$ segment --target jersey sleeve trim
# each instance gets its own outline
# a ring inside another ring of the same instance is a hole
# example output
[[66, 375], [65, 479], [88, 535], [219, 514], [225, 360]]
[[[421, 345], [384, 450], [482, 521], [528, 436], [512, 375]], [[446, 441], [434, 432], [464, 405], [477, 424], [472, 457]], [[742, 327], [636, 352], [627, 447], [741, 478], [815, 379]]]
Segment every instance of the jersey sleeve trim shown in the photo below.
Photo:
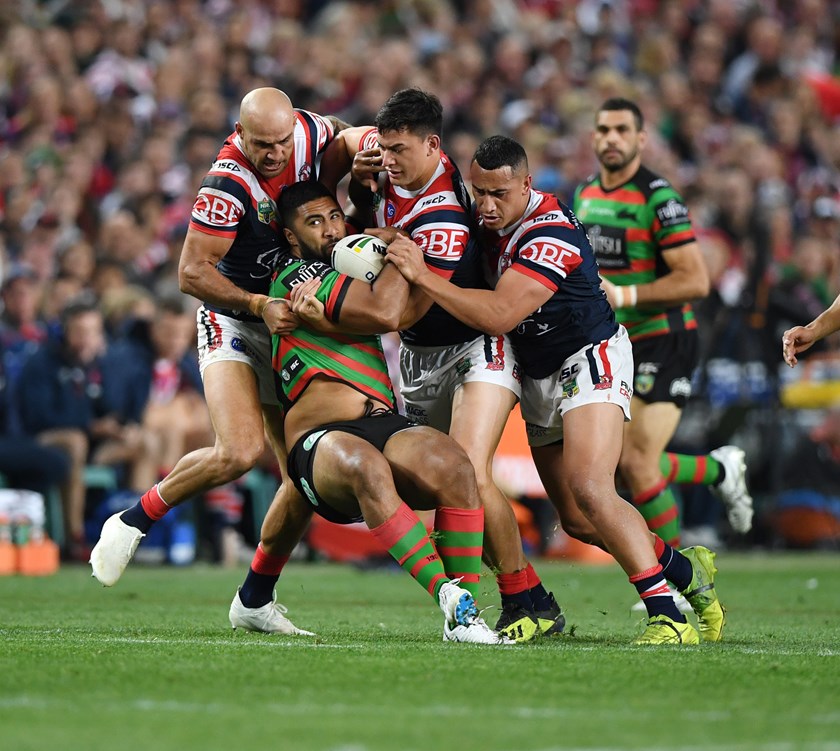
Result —
[[520, 262], [517, 262], [509, 267], [510, 270], [515, 271], [521, 274], [537, 281], [542, 285], [553, 292], [555, 292], [559, 289], [559, 285], [555, 283], [544, 275], [536, 270], [529, 267]]

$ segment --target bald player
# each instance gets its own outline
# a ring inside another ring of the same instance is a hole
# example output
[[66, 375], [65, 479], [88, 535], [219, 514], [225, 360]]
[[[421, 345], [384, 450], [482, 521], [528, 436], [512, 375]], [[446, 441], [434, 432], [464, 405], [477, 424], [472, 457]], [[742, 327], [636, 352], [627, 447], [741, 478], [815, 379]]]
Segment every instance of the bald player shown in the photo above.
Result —
[[226, 139], [195, 200], [178, 270], [181, 290], [203, 301], [197, 313], [199, 362], [208, 406], [216, 435], [215, 445], [186, 454], [166, 477], [142, 496], [135, 506], [108, 519], [90, 558], [94, 576], [105, 586], [115, 585], [150, 526], [171, 508], [198, 494], [236, 479], [253, 467], [264, 448], [264, 425], [281, 466], [284, 482], [278, 493], [297, 492], [285, 481], [286, 461], [281, 415], [271, 369], [271, 334], [284, 332], [290, 320], [286, 306], [268, 298], [269, 281], [282, 246], [275, 203], [283, 186], [317, 178], [322, 157], [341, 126], [333, 119], [295, 108], [285, 93], [275, 88], [257, 88], [243, 98], [234, 132]]

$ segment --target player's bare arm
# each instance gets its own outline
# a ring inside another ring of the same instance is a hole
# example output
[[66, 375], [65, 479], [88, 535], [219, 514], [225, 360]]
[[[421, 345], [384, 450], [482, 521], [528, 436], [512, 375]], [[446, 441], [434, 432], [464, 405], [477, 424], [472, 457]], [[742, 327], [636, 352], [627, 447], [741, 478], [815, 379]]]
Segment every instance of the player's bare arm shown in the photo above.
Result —
[[353, 127], [349, 126], [342, 128], [337, 128], [336, 136], [324, 152], [321, 163], [319, 174], [319, 180], [333, 192], [342, 178], [350, 172], [355, 163], [355, 158], [359, 150], [360, 142], [365, 133], [370, 131], [370, 126]]
[[216, 267], [219, 262], [226, 255], [232, 244], [232, 239], [215, 237], [189, 228], [180, 257], [178, 274], [181, 291], [217, 306], [248, 312], [259, 317], [269, 296], [250, 293], [240, 288], [221, 274]]
[[294, 329], [296, 322], [288, 305], [270, 304], [272, 299], [265, 295], [252, 293], [240, 288], [220, 273], [216, 267], [232, 245], [232, 239], [214, 237], [190, 228], [187, 232], [179, 263], [179, 283], [181, 291], [211, 304], [235, 310], [245, 311], [264, 319], [271, 333], [284, 334]]
[[303, 324], [323, 333], [380, 334], [396, 330], [408, 297], [409, 285], [400, 272], [392, 266], [386, 265], [373, 283], [354, 280], [350, 285], [341, 308], [340, 322], [332, 322], [325, 317], [323, 305], [315, 296], [320, 284], [319, 280], [311, 280], [294, 288], [290, 296], [292, 312], [299, 316]]
[[553, 290], [534, 280], [513, 270], [505, 271], [494, 290], [466, 289], [457, 286], [430, 271], [423, 260], [422, 251], [413, 243], [398, 239], [388, 247], [387, 257], [411, 283], [423, 291], [435, 302], [461, 321], [474, 328], [492, 335], [500, 335], [508, 332], [552, 297]]
[[783, 351], [783, 359], [790, 367], [794, 367], [798, 362], [797, 355], [805, 351], [818, 341], [840, 329], [840, 296], [838, 296], [829, 308], [822, 313], [815, 319], [805, 326], [797, 326], [785, 331], [782, 337]]
[[645, 305], [677, 305], [707, 296], [710, 288], [708, 271], [697, 243], [693, 242], [675, 249], [662, 252], [662, 256], [669, 270], [666, 274], [647, 284], [620, 286], [613, 284], [606, 279], [602, 280], [602, 288], [605, 292], [613, 308], [632, 307], [641, 307]]

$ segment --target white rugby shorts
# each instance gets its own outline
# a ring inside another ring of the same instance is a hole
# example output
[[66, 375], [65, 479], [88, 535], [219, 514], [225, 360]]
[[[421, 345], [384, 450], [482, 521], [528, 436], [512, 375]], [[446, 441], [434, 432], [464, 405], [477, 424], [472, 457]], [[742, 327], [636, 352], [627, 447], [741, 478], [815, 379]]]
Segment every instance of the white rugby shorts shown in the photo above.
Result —
[[518, 400], [521, 396], [521, 371], [515, 360], [512, 347], [507, 336], [483, 335], [469, 342], [443, 347], [419, 347], [400, 344], [401, 395], [405, 404], [406, 416], [423, 425], [429, 425], [443, 432], [449, 432], [452, 410], [452, 403], [456, 390], [465, 383], [482, 382], [497, 384], [513, 392]]
[[277, 394], [271, 360], [272, 349], [270, 333], [264, 323], [243, 321], [211, 311], [202, 305], [197, 312], [198, 346], [198, 357], [200, 372], [203, 379], [205, 370], [212, 363], [226, 361], [234, 361], [246, 363], [253, 369], [257, 377], [261, 404], [276, 406], [280, 404]]
[[564, 361], [560, 370], [542, 379], [523, 378], [521, 413], [526, 425], [529, 446], [536, 447], [548, 445], [560, 441], [563, 436], [563, 414], [576, 407], [594, 403], [614, 403], [622, 408], [627, 422], [630, 418], [630, 405], [634, 370], [631, 344], [625, 328], [619, 324], [618, 332], [608, 340], [585, 346]]

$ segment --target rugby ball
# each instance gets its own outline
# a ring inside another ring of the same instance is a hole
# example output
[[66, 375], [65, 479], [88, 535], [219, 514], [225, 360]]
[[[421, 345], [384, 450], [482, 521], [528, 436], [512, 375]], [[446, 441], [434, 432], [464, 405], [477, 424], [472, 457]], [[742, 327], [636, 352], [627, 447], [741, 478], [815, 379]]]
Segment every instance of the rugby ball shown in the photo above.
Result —
[[380, 239], [370, 235], [362, 234], [353, 234], [338, 241], [333, 248], [331, 258], [332, 265], [337, 271], [353, 278], [372, 283], [378, 276], [384, 264], [387, 245]]

